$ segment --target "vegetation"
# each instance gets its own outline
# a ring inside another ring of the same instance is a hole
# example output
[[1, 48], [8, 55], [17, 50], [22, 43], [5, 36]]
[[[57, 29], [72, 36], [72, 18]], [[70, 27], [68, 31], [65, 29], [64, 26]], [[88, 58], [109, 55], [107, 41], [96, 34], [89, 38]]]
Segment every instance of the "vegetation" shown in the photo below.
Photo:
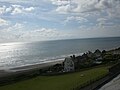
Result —
[[38, 76], [38, 77], [23, 81], [19, 82], [13, 84], [0, 87], [0, 90], [70, 90], [78, 86], [82, 85], [87, 82], [93, 80], [97, 79], [98, 77], [102, 77], [104, 75], [108, 73], [108, 66], [101, 66], [87, 70], [79, 72], [71, 73], [62, 75], [52, 76]]
[[[110, 51], [104, 51], [106, 50], [101, 51], [98, 49], [94, 51], [96, 52], [93, 52], [89, 51], [81, 55], [77, 56], [74, 55], [69, 57], [73, 61], [74, 65], [74, 71], [76, 71], [87, 68], [93, 67], [98, 65], [113, 64], [120, 62], [120, 48], [115, 48], [117, 49], [108, 50]], [[52, 73], [69, 72], [64, 69], [64, 64], [66, 60], [65, 59], [63, 63], [54, 65], [44, 70], [44, 69], [39, 72], [44, 73], [48, 74], [49, 72], [49, 74]], [[72, 67], [73, 65], [71, 66], [69, 67]]]

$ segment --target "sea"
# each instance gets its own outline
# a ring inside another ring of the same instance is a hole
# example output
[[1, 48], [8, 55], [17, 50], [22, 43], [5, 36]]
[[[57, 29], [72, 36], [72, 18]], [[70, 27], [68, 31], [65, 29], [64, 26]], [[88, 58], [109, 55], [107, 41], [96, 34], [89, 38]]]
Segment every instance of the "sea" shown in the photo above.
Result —
[[80, 55], [85, 52], [90, 51], [94, 52], [96, 49], [100, 49], [101, 51], [105, 49], [106, 50], [114, 49], [115, 48], [120, 47], [120, 37], [112, 37], [108, 38], [94, 38], [82, 39], [78, 39], [60, 40], [46, 41], [28, 42], [20, 42], [4, 43], [0, 43], [0, 69], [5, 69], [5, 70], [13, 68], [25, 66], [30, 65], [39, 64], [56, 61], [63, 60], [64, 60], [64, 58], [74, 54], [75, 55]]

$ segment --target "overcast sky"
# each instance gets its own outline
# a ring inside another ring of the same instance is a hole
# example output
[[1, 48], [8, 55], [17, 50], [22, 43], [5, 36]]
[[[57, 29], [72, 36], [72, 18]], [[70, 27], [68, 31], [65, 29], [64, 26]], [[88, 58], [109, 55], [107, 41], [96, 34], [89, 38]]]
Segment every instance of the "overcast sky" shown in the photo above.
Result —
[[120, 0], [0, 0], [0, 42], [22, 41], [36, 41], [47, 40], [62, 39], [81, 38], [102, 37], [113, 37], [120, 36]]

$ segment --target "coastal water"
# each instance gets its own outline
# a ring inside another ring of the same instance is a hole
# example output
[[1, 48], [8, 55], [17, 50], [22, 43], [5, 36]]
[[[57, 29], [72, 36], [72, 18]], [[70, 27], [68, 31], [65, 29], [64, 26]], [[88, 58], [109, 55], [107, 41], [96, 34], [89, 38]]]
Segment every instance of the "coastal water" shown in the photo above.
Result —
[[21, 66], [33, 64], [43, 63], [55, 60], [62, 60], [65, 59], [63, 58], [72, 54], [75, 54], [80, 55], [80, 54], [85, 52], [89, 50], [92, 51], [96, 50], [97, 49], [103, 50], [103, 49], [107, 50], [119, 47], [120, 45], [120, 37], [115, 37], [117, 38], [103, 38], [85, 39], [78, 39], [64, 40], [46, 41], [37, 42], [19, 43], [1, 43], [0, 46], [0, 69], [7, 69]]

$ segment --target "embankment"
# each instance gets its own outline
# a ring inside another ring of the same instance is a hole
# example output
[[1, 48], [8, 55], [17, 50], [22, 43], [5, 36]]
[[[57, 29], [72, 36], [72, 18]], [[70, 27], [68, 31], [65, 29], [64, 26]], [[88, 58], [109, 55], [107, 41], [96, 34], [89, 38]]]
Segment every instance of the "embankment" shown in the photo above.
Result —
[[83, 84], [82, 86], [79, 86], [73, 89], [74, 90], [97, 90], [107, 83], [120, 74], [120, 63], [117, 64], [113, 66], [109, 69], [109, 73], [103, 77], [96, 80], [91, 81], [86, 83], [87, 84]]

